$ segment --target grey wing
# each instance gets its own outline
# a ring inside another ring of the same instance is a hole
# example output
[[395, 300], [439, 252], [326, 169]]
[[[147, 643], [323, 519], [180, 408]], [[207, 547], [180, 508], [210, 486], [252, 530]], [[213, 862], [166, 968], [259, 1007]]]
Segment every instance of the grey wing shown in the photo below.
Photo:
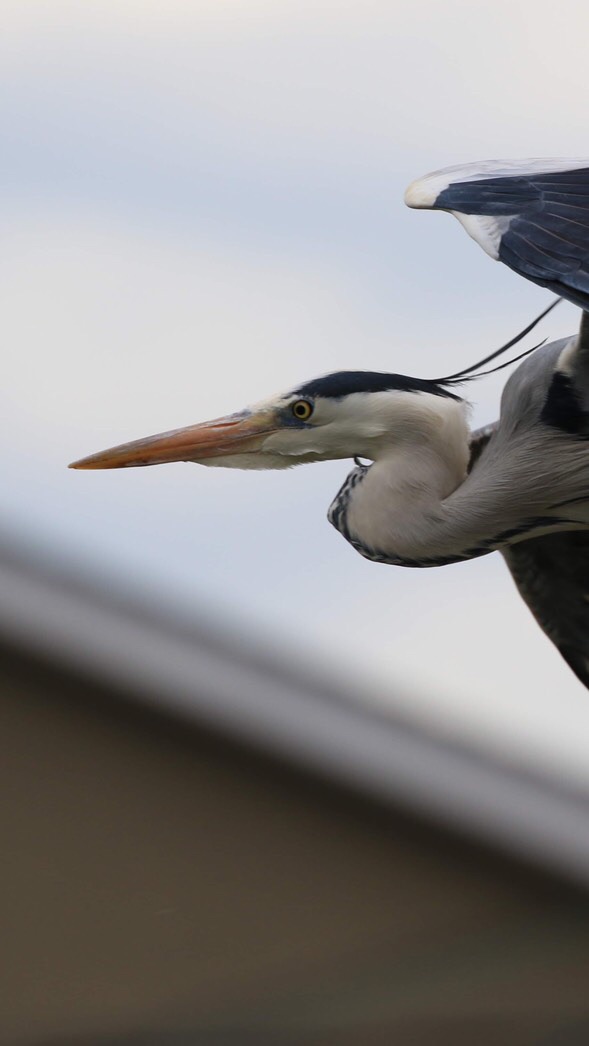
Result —
[[[545, 633], [556, 646], [572, 670], [584, 685], [589, 689], [589, 532], [580, 530], [547, 535], [523, 541], [503, 550], [503, 554], [520, 594]], [[469, 472], [478, 461], [498, 427], [497, 421], [471, 433]]]
[[405, 199], [410, 207], [445, 210], [454, 214], [474, 239], [495, 259], [503, 262], [522, 276], [553, 291], [584, 309], [589, 309], [589, 158], [552, 160], [492, 161], [445, 169], [418, 180], [408, 188]]
[[585, 531], [572, 531], [541, 536], [519, 543], [502, 551], [520, 593], [543, 630], [555, 645], [572, 670], [583, 684], [589, 689], [589, 533]]

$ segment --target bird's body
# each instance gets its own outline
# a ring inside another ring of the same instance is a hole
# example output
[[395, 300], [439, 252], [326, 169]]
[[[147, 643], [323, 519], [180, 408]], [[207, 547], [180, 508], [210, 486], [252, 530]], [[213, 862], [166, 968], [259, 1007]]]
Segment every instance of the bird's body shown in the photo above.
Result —
[[[499, 550], [504, 555], [519, 589], [540, 623], [582, 682], [589, 687], [589, 315], [585, 311], [579, 334], [535, 349], [510, 377], [503, 392], [499, 422], [472, 434], [468, 425], [468, 404], [456, 392], [457, 386], [481, 375], [480, 366], [504, 352], [518, 339], [456, 375], [430, 381], [393, 374], [343, 372], [312, 380], [285, 394], [224, 419], [129, 443], [76, 463], [77, 468], [114, 468], [186, 459], [224, 467], [275, 468], [336, 458], [364, 458], [372, 464], [356, 463], [329, 509], [330, 522], [367, 560], [411, 567], [441, 566]], [[589, 160], [502, 162], [447, 169], [411, 185], [406, 198], [410, 206], [452, 211], [486, 251], [529, 279], [589, 310]]]
[[[561, 360], [567, 353], [570, 366], [580, 357], [576, 339], [564, 339], [538, 349], [508, 380], [503, 395], [500, 421], [491, 429], [470, 468], [472, 434], [468, 428], [464, 401], [431, 396], [428, 404], [416, 403], [413, 424], [407, 403], [405, 414], [391, 426], [391, 447], [370, 466], [360, 466], [349, 476], [330, 510], [330, 521], [367, 558], [396, 565], [416, 567], [437, 566], [476, 557], [549, 532], [589, 525], [589, 416], [575, 409], [572, 391], [563, 429], [560, 417], [563, 373]], [[386, 501], [381, 497], [383, 488], [390, 493]], [[554, 468], [555, 449], [558, 454], [558, 469]], [[576, 418], [577, 431], [569, 428]]]

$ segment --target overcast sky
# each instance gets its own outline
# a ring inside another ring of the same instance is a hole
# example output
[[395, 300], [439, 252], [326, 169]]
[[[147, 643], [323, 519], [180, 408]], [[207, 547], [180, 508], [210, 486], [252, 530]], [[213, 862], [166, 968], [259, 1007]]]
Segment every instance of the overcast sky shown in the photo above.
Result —
[[[103, 473], [68, 473], [66, 462], [114, 443], [216, 416], [330, 370], [351, 367], [430, 375], [456, 370], [497, 347], [545, 306], [551, 296], [491, 262], [448, 216], [410, 212], [401, 204], [404, 188], [415, 176], [445, 165], [488, 157], [588, 155], [586, 65], [587, 9], [583, 2], [364, 2], [225, 0], [202, 2], [3, 0], [0, 64], [3, 380], [0, 388], [2, 513], [6, 523], [102, 575], [134, 583], [234, 624], [263, 625], [269, 634], [377, 680], [381, 701], [394, 700], [396, 683], [402, 683], [404, 708], [490, 744], [589, 778], [589, 696], [538, 629], [498, 555], [438, 570], [410, 571], [364, 562], [327, 524], [324, 513], [350, 466], [340, 461], [281, 473], [239, 473], [181, 465]], [[496, 418], [503, 374], [472, 388], [475, 425]], [[579, 313], [566, 305], [547, 320], [541, 334], [560, 336], [574, 331]]]

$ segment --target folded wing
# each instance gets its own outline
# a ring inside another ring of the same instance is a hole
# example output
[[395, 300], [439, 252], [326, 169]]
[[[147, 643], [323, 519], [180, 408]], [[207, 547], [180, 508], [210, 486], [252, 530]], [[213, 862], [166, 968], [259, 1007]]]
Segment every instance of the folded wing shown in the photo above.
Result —
[[585, 531], [572, 531], [547, 535], [522, 542], [502, 551], [520, 593], [543, 630], [556, 646], [567, 663], [583, 684], [589, 688], [589, 534]]
[[[519, 591], [541, 628], [557, 648], [569, 666], [583, 684], [589, 689], [589, 531], [577, 530], [530, 538], [501, 550]], [[498, 422], [471, 433], [469, 472], [474, 469], [498, 427]]]

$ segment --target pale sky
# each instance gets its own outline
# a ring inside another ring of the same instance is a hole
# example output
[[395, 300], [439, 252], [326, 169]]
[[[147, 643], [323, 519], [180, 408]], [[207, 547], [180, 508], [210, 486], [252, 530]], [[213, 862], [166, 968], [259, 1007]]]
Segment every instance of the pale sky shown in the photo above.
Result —
[[[500, 556], [437, 570], [409, 571], [365, 562], [328, 526], [324, 513], [349, 467], [344, 461], [279, 473], [238, 473], [181, 465], [98, 474], [67, 472], [66, 462], [113, 443], [217, 416], [332, 369], [363, 368], [430, 376], [460, 368], [504, 342], [546, 305], [551, 296], [490, 261], [448, 216], [408, 212], [401, 199], [410, 180], [442, 165], [499, 157], [587, 154], [586, 6], [583, 2], [346, 3], [234, 0], [213, 3], [4, 1], [0, 67], [3, 375], [0, 397], [4, 451], [0, 468], [3, 519], [62, 556], [72, 556], [96, 574], [146, 587], [156, 596], [269, 635], [376, 682], [380, 701], [402, 701], [404, 709], [478, 741], [589, 780], [589, 697], [541, 632], [519, 598]], [[475, 425], [496, 418], [504, 374], [471, 388]], [[563, 306], [546, 322], [541, 333], [556, 338], [574, 331], [579, 312]]]

